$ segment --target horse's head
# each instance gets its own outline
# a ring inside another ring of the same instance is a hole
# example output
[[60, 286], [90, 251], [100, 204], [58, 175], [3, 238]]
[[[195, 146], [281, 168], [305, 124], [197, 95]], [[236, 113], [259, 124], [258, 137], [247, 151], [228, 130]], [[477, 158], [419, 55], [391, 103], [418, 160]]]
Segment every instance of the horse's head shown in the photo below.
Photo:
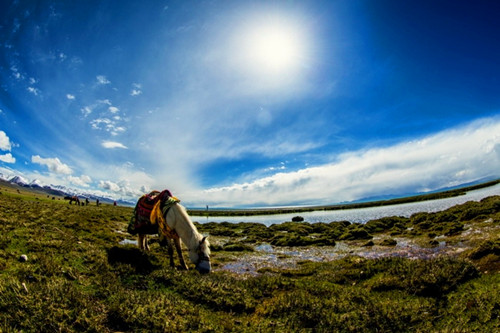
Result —
[[190, 258], [195, 265], [197, 270], [202, 274], [206, 273], [210, 273], [211, 269], [210, 258], [210, 254], [209, 243], [206, 236], [199, 242], [199, 245], [195, 252], [190, 252]]

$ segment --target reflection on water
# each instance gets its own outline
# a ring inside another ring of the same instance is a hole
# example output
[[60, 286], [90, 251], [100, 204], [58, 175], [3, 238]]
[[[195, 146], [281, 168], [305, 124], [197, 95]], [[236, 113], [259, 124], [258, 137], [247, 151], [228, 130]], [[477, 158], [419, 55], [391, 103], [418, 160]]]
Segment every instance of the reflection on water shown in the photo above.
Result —
[[408, 217], [417, 212], [435, 212], [445, 210], [455, 205], [464, 203], [471, 200], [478, 201], [486, 197], [494, 195], [500, 195], [500, 183], [494, 186], [469, 192], [465, 195], [457, 197], [396, 205], [356, 209], [329, 211], [319, 211], [271, 215], [242, 216], [232, 217], [208, 217], [208, 218], [193, 216], [193, 220], [203, 223], [212, 222], [230, 222], [234, 223], [243, 222], [256, 222], [264, 224], [268, 226], [289, 221], [295, 216], [299, 214], [308, 222], [321, 222], [346, 221], [364, 223], [370, 220], [390, 216], [401, 216]]

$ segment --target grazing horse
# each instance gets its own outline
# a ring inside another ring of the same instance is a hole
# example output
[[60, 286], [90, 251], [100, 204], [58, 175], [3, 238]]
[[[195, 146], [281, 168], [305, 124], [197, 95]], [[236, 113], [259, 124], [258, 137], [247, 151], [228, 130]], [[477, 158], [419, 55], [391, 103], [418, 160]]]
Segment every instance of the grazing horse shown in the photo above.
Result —
[[78, 197], [79, 196], [65, 196], [64, 198], [65, 200], [69, 200], [69, 204], [72, 204], [73, 201], [75, 201], [76, 205], [80, 205], [80, 201]]
[[[189, 251], [189, 258], [196, 268], [201, 273], [209, 273], [211, 269], [210, 258], [210, 245], [206, 237], [202, 236], [197, 230], [186, 211], [186, 209], [180, 204], [178, 199], [171, 199], [175, 197], [169, 197], [166, 201], [161, 199], [156, 203], [150, 215], [150, 226], [145, 229], [138, 228], [138, 245], [141, 250], [149, 250], [147, 235], [158, 233], [160, 237], [160, 244], [167, 243], [170, 260], [170, 266], [175, 267], [173, 255], [173, 251], [172, 241], [175, 246], [182, 269], [188, 269], [183, 256], [180, 241], [182, 241]], [[138, 206], [143, 198], [139, 199]]]

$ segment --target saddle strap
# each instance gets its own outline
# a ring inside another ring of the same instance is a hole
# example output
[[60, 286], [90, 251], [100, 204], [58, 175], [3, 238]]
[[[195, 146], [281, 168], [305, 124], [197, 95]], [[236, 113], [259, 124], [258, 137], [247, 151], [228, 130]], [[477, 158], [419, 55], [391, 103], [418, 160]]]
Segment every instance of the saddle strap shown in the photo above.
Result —
[[170, 197], [165, 201], [162, 210], [162, 204], [161, 200], [156, 203], [153, 208], [151, 212], [150, 219], [152, 224], [157, 224], [160, 233], [164, 236], [170, 239], [180, 239], [177, 233], [174, 229], [170, 228], [166, 222], [166, 216], [170, 207], [181, 201], [175, 197]]

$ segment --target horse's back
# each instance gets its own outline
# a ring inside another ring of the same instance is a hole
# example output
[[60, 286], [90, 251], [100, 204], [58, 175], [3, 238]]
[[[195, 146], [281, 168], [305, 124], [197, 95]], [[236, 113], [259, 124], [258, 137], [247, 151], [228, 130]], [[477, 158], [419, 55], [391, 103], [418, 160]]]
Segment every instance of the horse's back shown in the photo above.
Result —
[[134, 210], [134, 213], [131, 219], [127, 229], [128, 232], [133, 235], [138, 234], [158, 234], [158, 225], [151, 222], [151, 213], [153, 209], [157, 202], [163, 200], [167, 197], [172, 195], [169, 190], [165, 190], [161, 192], [159, 191], [153, 191], [149, 193], [142, 196], [138, 201]]

